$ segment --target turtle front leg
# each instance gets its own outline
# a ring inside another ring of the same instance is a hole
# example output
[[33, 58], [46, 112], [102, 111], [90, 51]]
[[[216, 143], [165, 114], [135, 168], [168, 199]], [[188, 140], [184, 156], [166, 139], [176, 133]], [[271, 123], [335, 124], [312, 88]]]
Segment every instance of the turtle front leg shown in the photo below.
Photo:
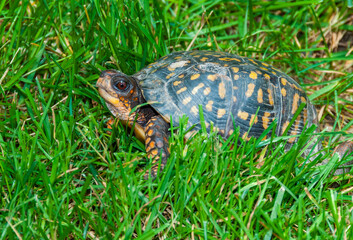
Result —
[[169, 125], [162, 117], [158, 115], [151, 118], [147, 123], [145, 129], [145, 136], [146, 134], [145, 144], [147, 156], [152, 158], [153, 160], [150, 174], [147, 170], [144, 176], [146, 180], [150, 177], [155, 178], [158, 172], [158, 167], [162, 172], [167, 162], [167, 160], [170, 154], [169, 147], [169, 143], [168, 141], [170, 134], [168, 130], [169, 129]]

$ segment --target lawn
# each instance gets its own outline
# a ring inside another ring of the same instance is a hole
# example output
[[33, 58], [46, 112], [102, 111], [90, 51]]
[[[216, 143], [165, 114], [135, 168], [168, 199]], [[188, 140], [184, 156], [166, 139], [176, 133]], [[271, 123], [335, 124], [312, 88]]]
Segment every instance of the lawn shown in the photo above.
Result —
[[[353, 186], [351, 173], [333, 177], [330, 172], [339, 167], [333, 150], [338, 143], [353, 139], [353, 5], [352, 0], [338, 1], [305, 0], [301, 1], [235, 1], [205, 0], [201, 1], [91, 0], [72, 1], [60, 0], [1, 0], [0, 8], [0, 239], [277, 239], [353, 239]], [[314, 128], [309, 128], [289, 151], [284, 150], [288, 137], [274, 137], [264, 142], [255, 139], [236, 145], [238, 134], [227, 140], [219, 139], [215, 133], [200, 132], [191, 139], [184, 141], [187, 119], [183, 119], [170, 140], [171, 154], [166, 168], [155, 181], [143, 179], [144, 171], [151, 166], [143, 144], [125, 127], [119, 122], [110, 130], [106, 125], [111, 115], [97, 91], [95, 84], [102, 69], [116, 69], [130, 75], [168, 53], [189, 49], [203, 49], [229, 52], [258, 59], [272, 65], [293, 77], [307, 92], [319, 113], [320, 133], [314, 135]], [[324, 150], [310, 158], [302, 155], [311, 137], [323, 142]], [[330, 165], [316, 166], [325, 159], [330, 159]], [[352, 156], [347, 156], [343, 161], [352, 160]]]

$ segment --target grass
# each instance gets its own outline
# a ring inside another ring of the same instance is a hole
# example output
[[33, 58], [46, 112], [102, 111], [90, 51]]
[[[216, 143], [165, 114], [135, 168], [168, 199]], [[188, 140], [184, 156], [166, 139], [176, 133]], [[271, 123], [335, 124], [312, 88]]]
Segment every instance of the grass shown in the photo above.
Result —
[[[352, 139], [353, 111], [352, 79], [353, 11], [351, 1], [237, 1], [233, 2], [217, 1], [90, 1], [5, 1], [0, 2], [0, 94], [0, 194], [0, 239], [131, 239], [292, 239], [349, 239], [353, 237], [352, 179], [350, 174], [334, 177], [328, 174], [339, 165], [334, 163], [319, 167], [314, 164], [332, 156], [332, 148], [341, 140]], [[143, 181], [143, 171], [150, 166], [145, 156], [144, 145], [133, 136], [130, 131], [119, 124], [111, 131], [106, 128], [106, 121], [110, 115], [94, 86], [101, 70], [112, 68], [131, 74], [168, 53], [189, 48], [220, 50], [257, 58], [271, 64], [292, 76], [305, 88], [319, 111], [319, 119], [324, 132], [319, 134], [326, 149], [311, 163], [300, 155], [314, 129], [310, 128], [288, 152], [284, 151], [286, 137], [274, 138], [272, 143], [254, 140], [231, 147], [231, 142], [237, 141], [238, 135], [221, 144], [214, 133], [209, 136], [202, 131], [184, 143], [185, 119], [171, 141], [171, 156], [164, 172], [156, 181]]]

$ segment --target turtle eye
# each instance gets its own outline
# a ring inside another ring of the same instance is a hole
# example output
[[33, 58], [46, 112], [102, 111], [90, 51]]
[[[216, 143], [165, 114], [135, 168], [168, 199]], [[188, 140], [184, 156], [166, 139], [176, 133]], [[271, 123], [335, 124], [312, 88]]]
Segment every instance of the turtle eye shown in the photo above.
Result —
[[124, 91], [128, 89], [129, 85], [126, 81], [122, 80], [119, 80], [114, 83], [114, 87], [118, 90]]

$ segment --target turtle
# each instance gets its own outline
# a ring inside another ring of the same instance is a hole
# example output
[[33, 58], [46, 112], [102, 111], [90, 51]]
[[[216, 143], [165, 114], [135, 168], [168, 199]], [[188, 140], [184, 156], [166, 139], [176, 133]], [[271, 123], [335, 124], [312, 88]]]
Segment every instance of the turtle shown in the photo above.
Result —
[[[145, 142], [147, 156], [153, 159], [151, 171], [146, 171], [144, 178], [156, 178], [159, 168], [161, 172], [166, 165], [169, 154], [170, 121], [173, 120], [173, 125], [178, 126], [180, 118], [185, 114], [188, 118], [188, 127], [194, 126], [194, 131], [200, 129], [200, 106], [202, 110], [206, 128], [209, 132], [211, 127], [225, 140], [237, 129], [241, 137], [246, 141], [253, 137], [266, 139], [271, 133], [263, 134], [276, 120], [275, 134], [279, 136], [285, 134], [296, 136], [313, 124], [318, 125], [317, 114], [315, 108], [302, 88], [295, 80], [267, 63], [229, 53], [204, 50], [174, 52], [165, 56], [134, 74], [130, 76], [116, 70], [108, 70], [102, 71], [96, 85], [101, 96], [112, 114], [126, 125], [133, 128], [137, 138]], [[353, 142], [347, 142], [339, 146], [336, 150], [341, 158], [347, 152], [353, 152]], [[288, 139], [288, 145], [293, 144], [297, 138], [293, 137]], [[295, 114], [297, 117], [291, 126], [290, 123]]]

